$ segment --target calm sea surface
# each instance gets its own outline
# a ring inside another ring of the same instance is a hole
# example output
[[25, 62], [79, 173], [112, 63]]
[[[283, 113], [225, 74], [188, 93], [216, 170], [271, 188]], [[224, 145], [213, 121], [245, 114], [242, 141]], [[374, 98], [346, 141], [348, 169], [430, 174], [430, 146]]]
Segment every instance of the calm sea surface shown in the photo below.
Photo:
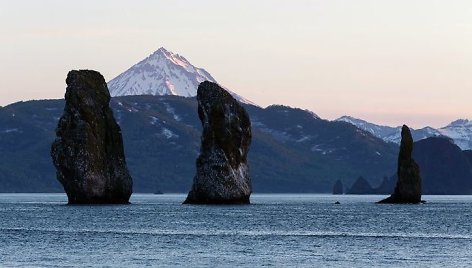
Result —
[[[66, 206], [66, 195], [56, 194], [0, 194], [0, 267], [144, 267], [190, 266], [235, 267], [273, 266], [278, 267], [296, 266], [303, 267], [377, 267], [385, 266], [424, 267], [472, 267], [472, 196], [423, 196], [429, 203], [422, 205], [375, 205], [382, 196], [283, 195], [253, 195], [251, 199], [253, 204], [245, 206], [203, 206], [181, 205], [186, 195], [133, 195], [131, 205], [99, 206]], [[339, 206], [333, 203], [340, 200]]]

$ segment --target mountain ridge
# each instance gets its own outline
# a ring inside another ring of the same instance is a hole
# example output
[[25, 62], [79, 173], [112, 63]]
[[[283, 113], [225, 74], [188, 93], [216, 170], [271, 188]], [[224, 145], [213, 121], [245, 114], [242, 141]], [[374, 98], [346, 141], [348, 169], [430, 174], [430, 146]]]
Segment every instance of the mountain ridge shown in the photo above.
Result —
[[[428, 126], [420, 129], [411, 129], [413, 138], [416, 141], [422, 140], [431, 137], [446, 137], [452, 139], [456, 145], [457, 145], [463, 150], [468, 150], [472, 149], [472, 121], [467, 119], [458, 119], [444, 127], [436, 129]], [[400, 126], [396, 127], [374, 124], [367, 121], [350, 116], [343, 116], [333, 121], [341, 121], [349, 123], [359, 128], [369, 132], [375, 136], [387, 142], [399, 144], [401, 127]]]
[[[331, 121], [322, 119], [313, 112], [283, 105], [271, 105], [265, 108], [258, 106], [230, 91], [239, 101], [243, 102], [251, 117], [254, 129], [254, 143], [249, 154], [251, 164], [255, 166], [254, 184], [256, 192], [330, 192], [334, 181], [342, 179], [348, 183], [361, 174], [371, 183], [376, 183], [383, 177], [390, 174], [394, 167], [398, 148], [395, 144], [397, 128], [377, 125], [350, 117]], [[113, 96], [111, 103], [116, 119], [122, 127], [126, 153], [132, 171], [137, 178], [136, 185], [137, 192], [184, 192], [188, 191], [194, 171], [194, 162], [199, 149], [200, 125], [196, 112], [196, 101], [193, 95], [202, 80], [216, 80], [205, 70], [192, 65], [182, 56], [160, 48], [145, 59], [134, 65], [108, 83]], [[60, 191], [49, 160], [49, 150], [63, 105], [63, 100], [44, 100], [14, 103], [0, 108], [0, 192], [5, 190], [12, 191]], [[456, 120], [450, 124], [451, 136], [457, 135], [459, 141], [471, 143], [472, 136], [467, 140], [470, 120]], [[417, 140], [435, 134], [436, 129], [425, 128], [413, 133]], [[40, 188], [34, 188], [39, 182]]]
[[[385, 175], [393, 172], [396, 152], [396, 146], [384, 142], [369, 133], [343, 122], [333, 122], [319, 118], [310, 112], [285, 106], [273, 106], [266, 108], [244, 104], [253, 124], [253, 142], [249, 152], [249, 162], [255, 192], [330, 192], [333, 182], [341, 177], [349, 184], [350, 179], [362, 174], [373, 183]], [[199, 151], [201, 127], [197, 112], [197, 99], [170, 95], [160, 96], [148, 96], [128, 96], [112, 98], [111, 105], [114, 115], [122, 130], [127, 163], [133, 179], [135, 192], [188, 192], [195, 172], [195, 160]], [[55, 136], [54, 131], [64, 106], [64, 100], [45, 100], [39, 101], [20, 102], [0, 108], [0, 192], [60, 192], [61, 188], [55, 178], [55, 172], [49, 157], [50, 146]]]

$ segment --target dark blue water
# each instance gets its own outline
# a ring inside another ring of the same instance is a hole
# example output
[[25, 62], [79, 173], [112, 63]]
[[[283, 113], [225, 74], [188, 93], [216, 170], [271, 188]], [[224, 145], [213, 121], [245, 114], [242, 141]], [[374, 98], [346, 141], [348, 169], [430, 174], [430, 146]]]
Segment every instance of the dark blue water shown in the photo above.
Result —
[[66, 196], [55, 194], [0, 194], [0, 266], [13, 267], [101, 267], [108, 266], [131, 267], [203, 266], [222, 267], [286, 266], [313, 267], [379, 267], [383, 266], [426, 267], [472, 267], [472, 196], [424, 196], [430, 203], [422, 205], [377, 205], [373, 203], [383, 197], [376, 196], [286, 195], [252, 195], [252, 205], [242, 206], [201, 206], [181, 205], [185, 195], [132, 195], [132, 205], [114, 206], [66, 206]]

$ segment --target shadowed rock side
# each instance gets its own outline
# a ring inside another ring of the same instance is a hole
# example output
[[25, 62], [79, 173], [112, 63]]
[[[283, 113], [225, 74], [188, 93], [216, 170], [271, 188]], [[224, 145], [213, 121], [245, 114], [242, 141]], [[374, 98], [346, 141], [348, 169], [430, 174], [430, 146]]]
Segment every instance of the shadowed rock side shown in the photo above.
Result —
[[421, 180], [419, 167], [416, 162], [412, 159], [413, 141], [409, 128], [405, 125], [402, 128], [400, 149], [398, 161], [398, 167], [397, 172], [398, 180], [393, 194], [389, 197], [377, 203], [421, 203]]
[[337, 180], [334, 185], [333, 188], [333, 192], [331, 192], [335, 195], [342, 195], [344, 192], [344, 188], [341, 180]]
[[52, 145], [51, 154], [57, 173], [57, 178], [63, 186], [68, 196], [69, 204], [122, 204], [129, 203], [129, 199], [132, 193], [132, 179], [128, 171], [124, 155], [121, 131], [113, 116], [112, 111], [109, 106], [110, 96], [106, 83], [102, 75], [96, 71], [86, 70], [74, 71], [69, 72], [66, 80], [67, 86], [65, 97], [66, 102], [63, 114], [59, 121], [56, 131], [56, 139]]
[[251, 182], [247, 162], [247, 156], [251, 140], [251, 123], [247, 112], [231, 95], [215, 83], [205, 81], [199, 85], [197, 93], [198, 107], [198, 115], [203, 127], [200, 154], [196, 160], [197, 171], [193, 181], [193, 185], [184, 204], [250, 204]]

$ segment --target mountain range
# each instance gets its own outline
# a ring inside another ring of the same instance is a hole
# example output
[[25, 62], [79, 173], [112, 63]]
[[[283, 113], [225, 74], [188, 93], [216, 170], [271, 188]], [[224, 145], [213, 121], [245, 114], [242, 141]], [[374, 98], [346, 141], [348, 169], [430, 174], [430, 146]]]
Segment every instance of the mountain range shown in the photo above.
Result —
[[[450, 138], [438, 137], [430, 137], [415, 142], [412, 156], [420, 167], [420, 174], [422, 178], [422, 194], [472, 194], [472, 150], [462, 151]], [[396, 184], [397, 176], [384, 177], [382, 183], [372, 184], [360, 176], [351, 186], [346, 189], [348, 194], [388, 194], [392, 193]]]
[[[467, 119], [459, 119], [452, 122], [444, 127], [436, 129], [431, 127], [426, 127], [419, 129], [411, 129], [413, 138], [416, 141], [431, 137], [447, 137], [452, 139], [456, 145], [457, 145], [463, 150], [472, 150], [472, 121]], [[387, 142], [399, 144], [401, 137], [400, 135], [401, 131], [401, 126], [394, 127], [379, 125], [367, 122], [367, 121], [349, 116], [342, 116], [334, 121], [341, 121], [349, 123], [359, 128], [369, 132], [375, 136]]]
[[[253, 139], [249, 155], [249, 163], [255, 192], [329, 192], [334, 181], [341, 178], [348, 184], [361, 173], [374, 184], [379, 178], [393, 173], [397, 151], [397, 145], [387, 143], [365, 131], [343, 122], [333, 122], [321, 119], [309, 111], [283, 106], [270, 106], [266, 108], [245, 104], [252, 123]], [[112, 98], [111, 105], [116, 119], [121, 126], [127, 163], [134, 182], [134, 192], [185, 192], [190, 189], [195, 170], [195, 163], [200, 145], [201, 124], [197, 114], [197, 102], [195, 98], [166, 95], [167, 96], [126, 96]], [[50, 147], [55, 135], [54, 131], [64, 106], [64, 100], [43, 100], [14, 103], [0, 109], [0, 192], [60, 192], [61, 188], [55, 177], [55, 170], [50, 159]]]
[[[230, 91], [238, 99], [242, 102], [250, 115], [253, 131], [253, 140], [249, 155], [249, 163], [255, 192], [330, 192], [335, 181], [341, 179], [345, 185], [351, 185], [360, 174], [372, 185], [378, 185], [384, 177], [394, 174], [398, 149], [394, 139], [386, 139], [395, 135], [396, 128], [378, 126], [365, 122], [363, 126], [357, 122], [339, 119], [334, 121], [325, 120], [310, 111], [279, 105], [263, 108]], [[206, 80], [217, 82], [207, 71], [192, 65], [182, 56], [161, 48], [107, 83], [112, 96], [111, 106], [122, 130], [127, 161], [133, 179], [135, 192], [185, 192], [189, 190], [195, 170], [195, 160], [199, 150], [201, 126], [197, 114], [196, 90], [200, 82]], [[42, 100], [16, 103], [0, 108], [0, 192], [61, 192], [62, 188], [55, 178], [55, 171], [49, 155], [50, 146], [55, 136], [54, 132], [64, 105], [64, 100]], [[416, 140], [426, 136], [414, 134]], [[470, 159], [469, 153], [463, 152]]]
[[[171, 95], [187, 97], [194, 97], [199, 84], [205, 80], [217, 83], [217, 80], [208, 72], [204, 69], [192, 65], [185, 57], [161, 47], [150, 55], [108, 82], [109, 91], [112, 96], [153, 95]], [[436, 129], [430, 127], [426, 127], [419, 129], [412, 129], [412, 134], [415, 141], [430, 137], [441, 136], [451, 137], [457, 145], [464, 150], [472, 149], [472, 121], [465, 119], [459, 119], [442, 128]], [[377, 125], [366, 121], [349, 116], [344, 116], [335, 120], [351, 123], [359, 128], [367, 131], [387, 142], [392, 142], [398, 144], [400, 141], [400, 126], [396, 127]], [[227, 88], [226, 89], [241, 102], [251, 104], [255, 104]]]

